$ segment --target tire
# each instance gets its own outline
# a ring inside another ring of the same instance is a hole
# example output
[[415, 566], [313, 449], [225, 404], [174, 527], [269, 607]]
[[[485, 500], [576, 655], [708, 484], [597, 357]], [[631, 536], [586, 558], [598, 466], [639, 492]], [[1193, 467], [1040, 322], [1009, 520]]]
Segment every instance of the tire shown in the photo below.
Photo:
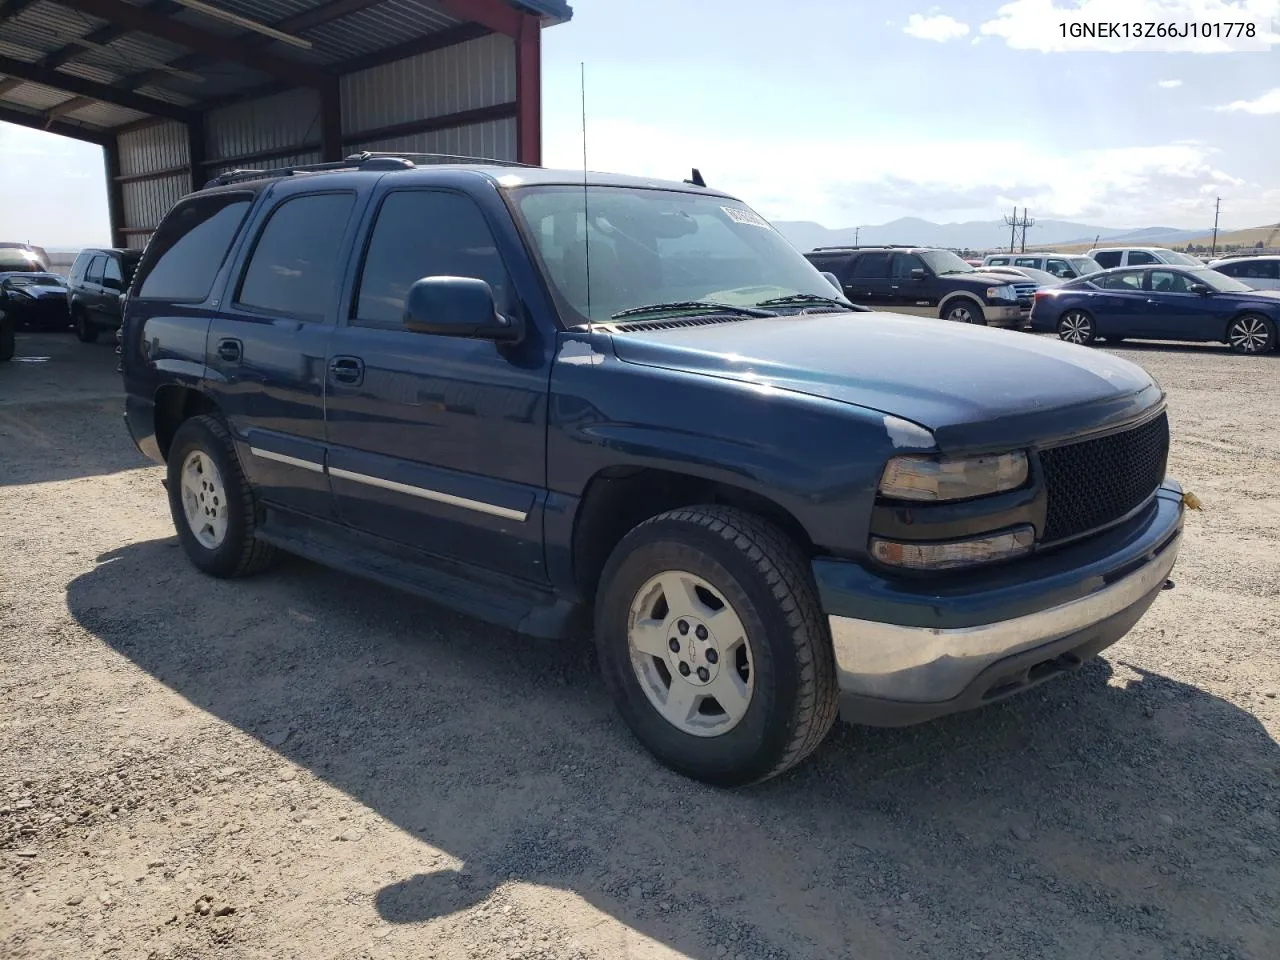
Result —
[[[267, 568], [276, 557], [275, 548], [254, 537], [262, 513], [241, 468], [229, 430], [221, 419], [203, 414], [184, 421], [174, 435], [167, 461], [167, 486], [171, 513], [177, 534], [188, 559], [200, 570], [215, 577], [230, 578], [249, 575]], [[192, 521], [188, 519], [188, 496], [194, 497]]]
[[1272, 352], [1276, 347], [1277, 340], [1275, 324], [1268, 318], [1259, 314], [1245, 314], [1233, 319], [1228, 325], [1225, 341], [1233, 352], [1250, 355]]
[[[832, 643], [804, 555], [790, 538], [772, 524], [736, 508], [701, 506], [675, 510], [650, 519], [626, 535], [606, 563], [596, 604], [595, 634], [603, 679], [622, 717], [637, 739], [663, 764], [691, 778], [719, 786], [738, 786], [770, 779], [800, 762], [819, 745], [837, 717], [838, 693]], [[683, 722], [664, 717], [658, 705], [680, 683]], [[648, 620], [653, 633], [631, 628]], [[682, 627], [685, 611], [692, 611], [692, 623]]]
[[956, 322], [986, 325], [985, 315], [980, 305], [968, 298], [964, 297], [952, 301], [939, 312], [941, 319]]
[[100, 331], [89, 321], [86, 311], [79, 309], [73, 315], [72, 321], [77, 338], [84, 343], [95, 343]]
[[1091, 345], [1096, 339], [1096, 329], [1092, 316], [1085, 311], [1077, 309], [1069, 309], [1062, 314], [1058, 321], [1057, 328], [1058, 335], [1061, 340], [1083, 346]]
[[0, 362], [6, 362], [12, 360], [16, 351], [16, 340], [14, 324], [0, 314]]

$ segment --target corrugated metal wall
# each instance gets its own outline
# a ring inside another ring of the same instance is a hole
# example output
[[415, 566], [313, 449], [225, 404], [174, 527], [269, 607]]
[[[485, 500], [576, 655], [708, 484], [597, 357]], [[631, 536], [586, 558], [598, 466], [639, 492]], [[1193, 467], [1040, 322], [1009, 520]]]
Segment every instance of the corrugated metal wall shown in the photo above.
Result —
[[302, 148], [319, 144], [321, 134], [319, 94], [315, 91], [301, 88], [213, 111], [206, 116], [205, 131], [207, 159], [216, 160], [293, 147]]
[[[191, 191], [187, 130], [183, 124], [171, 122], [122, 135], [117, 138], [121, 175], [128, 177], [182, 168], [177, 172], [150, 179], [123, 183], [121, 190], [125, 228], [155, 227], [176, 200]], [[145, 245], [147, 235], [128, 234], [129, 245], [136, 248]]]
[[516, 121], [512, 118], [440, 131], [416, 134], [375, 141], [364, 141], [351, 145], [351, 149], [387, 152], [438, 153], [503, 160], [515, 159], [517, 150]]
[[[369, 143], [352, 142], [358, 133], [516, 101], [516, 44], [510, 37], [492, 35], [476, 40], [347, 75], [340, 82], [344, 137], [350, 145], [372, 148]], [[437, 138], [447, 133], [455, 135], [454, 144], [477, 144], [479, 155], [515, 159], [514, 121], [510, 121], [511, 134], [504, 133], [508, 120], [476, 125], [472, 132], [447, 131], [410, 138], [416, 151], [423, 149], [421, 136]], [[395, 149], [409, 150], [411, 146], [396, 141]], [[467, 150], [450, 148], [448, 152], [472, 152], [469, 146]], [[436, 144], [431, 150], [443, 149]]]

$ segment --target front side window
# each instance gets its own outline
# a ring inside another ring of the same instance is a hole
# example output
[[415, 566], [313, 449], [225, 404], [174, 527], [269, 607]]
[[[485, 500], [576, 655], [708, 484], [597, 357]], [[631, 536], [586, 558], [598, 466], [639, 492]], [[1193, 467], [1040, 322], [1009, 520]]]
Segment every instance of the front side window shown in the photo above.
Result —
[[1139, 265], [1152, 264], [1161, 262], [1157, 257], [1145, 251], [1135, 250], [1130, 250], [1128, 257], [1127, 265]]
[[1064, 279], [1071, 278], [1077, 275], [1076, 272], [1066, 260], [1052, 258], [1047, 260], [1044, 270], [1056, 277]]
[[119, 262], [113, 257], [106, 257], [103, 270], [103, 285], [111, 289], [118, 290], [123, 290], [123, 277], [121, 271]]
[[251, 195], [233, 193], [198, 197], [176, 207], [165, 219], [152, 238], [139, 269], [137, 295], [141, 298], [197, 303], [206, 299], [252, 201]]
[[914, 269], [924, 269], [924, 263], [919, 256], [912, 254], [897, 254], [893, 259], [892, 274], [893, 279], [910, 279]]
[[1252, 288], [1247, 284], [1206, 267], [1188, 271], [1194, 282], [1201, 283], [1218, 292], [1227, 293], [1235, 293], [1252, 292]]
[[239, 305], [303, 319], [320, 320], [327, 315], [335, 299], [339, 257], [348, 221], [355, 203], [355, 194], [348, 192], [306, 195], [286, 200], [271, 213], [259, 236], [244, 273], [236, 300]]
[[1123, 271], [1097, 278], [1094, 282], [1096, 286], [1108, 290], [1136, 292], [1142, 290], [1143, 282], [1143, 275], [1141, 271]]
[[1184, 273], [1165, 270], [1151, 271], [1151, 279], [1150, 288], [1153, 292], [1166, 293], [1190, 293], [1189, 287], [1193, 281]]
[[1104, 268], [1098, 260], [1087, 257], [1070, 258], [1070, 263], [1079, 276], [1083, 276], [1100, 271]]
[[491, 231], [476, 203], [466, 196], [442, 191], [406, 190], [389, 193], [380, 207], [368, 245], [351, 322], [356, 325], [399, 329], [402, 325], [406, 300], [411, 286], [422, 278], [433, 276], [459, 276], [485, 280], [493, 291], [498, 311], [507, 315], [515, 309], [515, 294]]
[[[563, 307], [580, 319], [607, 320], [620, 311], [645, 305], [702, 300], [749, 306], [777, 297], [804, 294], [829, 298], [835, 294], [829, 282], [764, 219], [737, 200], [702, 193], [617, 187], [529, 186], [513, 191], [514, 206], [536, 248], [541, 264]], [[861, 259], [854, 275], [860, 276]]]
[[1018, 267], [1026, 267], [1037, 268], [1040, 262], [1039, 258], [1027, 257], [1020, 257], [1015, 259], [1014, 265]]

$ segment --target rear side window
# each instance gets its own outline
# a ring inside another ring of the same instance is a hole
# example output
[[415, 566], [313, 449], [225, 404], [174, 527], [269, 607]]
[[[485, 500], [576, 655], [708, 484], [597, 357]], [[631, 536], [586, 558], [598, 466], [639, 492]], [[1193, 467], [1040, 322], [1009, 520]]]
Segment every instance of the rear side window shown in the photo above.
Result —
[[863, 278], [887, 278], [889, 274], [889, 261], [890, 257], [888, 253], [866, 253], [859, 257], [852, 272], [852, 277]]
[[121, 271], [119, 262], [113, 257], [107, 257], [105, 261], [103, 269], [103, 281], [104, 285], [117, 290], [123, 290], [123, 277]]
[[1101, 277], [1094, 281], [1097, 286], [1108, 290], [1131, 291], [1140, 291], [1143, 286], [1143, 275], [1141, 271], [1125, 271]]
[[1161, 262], [1157, 257], [1144, 251], [1133, 250], [1129, 252], [1128, 261], [1128, 265], [1134, 265], [1153, 264]]
[[987, 261], [987, 265], [998, 266], [1007, 266], [1010, 262], [1010, 258], [1006, 257], [990, 257]]
[[104, 266], [106, 258], [102, 256], [93, 257], [86, 274], [86, 281], [90, 283], [99, 284], [102, 282]]
[[1122, 258], [1122, 252], [1118, 251], [1102, 251], [1094, 254], [1092, 259], [1105, 269], [1119, 266]]
[[490, 283], [499, 312], [510, 313], [515, 305], [514, 291], [492, 234], [478, 206], [466, 196], [433, 191], [398, 191], [388, 194], [377, 215], [364, 262], [352, 322], [356, 325], [401, 329], [408, 290], [416, 281], [429, 276], [453, 276], [478, 278]]
[[1027, 257], [1015, 258], [1014, 266], [1019, 267], [1025, 267], [1038, 268], [1040, 263], [1039, 258]]
[[335, 299], [339, 256], [347, 224], [355, 202], [354, 193], [307, 194], [287, 200], [271, 213], [259, 236], [243, 276], [237, 300], [239, 305], [304, 319], [323, 320]]
[[1251, 261], [1245, 260], [1215, 268], [1220, 272], [1241, 279], [1264, 279], [1271, 280], [1280, 279], [1280, 260], [1261, 260]]
[[252, 196], [247, 194], [221, 194], [193, 199], [175, 208], [163, 222], [151, 239], [145, 258], [139, 269], [137, 296], [146, 299], [158, 299], [182, 302], [200, 302], [206, 299], [252, 201]]

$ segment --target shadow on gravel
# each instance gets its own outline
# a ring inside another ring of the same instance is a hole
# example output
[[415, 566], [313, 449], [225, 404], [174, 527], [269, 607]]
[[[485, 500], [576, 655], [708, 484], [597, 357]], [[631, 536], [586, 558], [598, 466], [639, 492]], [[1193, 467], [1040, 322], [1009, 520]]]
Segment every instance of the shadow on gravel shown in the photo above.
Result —
[[[997, 707], [907, 730], [837, 729], [809, 763], [787, 777], [747, 790], [727, 793], [698, 785], [659, 768], [630, 738], [599, 687], [589, 649], [516, 638], [390, 591], [297, 560], [256, 579], [226, 584], [196, 574], [172, 539], [125, 546], [68, 586], [68, 608], [86, 629], [199, 707], [242, 729], [399, 827], [464, 862], [462, 869], [431, 872], [405, 861], [399, 879], [367, 892], [371, 906], [389, 923], [414, 923], [466, 909], [510, 879], [569, 890], [630, 927], [693, 958], [994, 957], [1273, 957], [1280, 938], [1280, 749], [1252, 715], [1199, 689], [1107, 660]], [[335, 847], [335, 857], [359, 856], [358, 848]]]

